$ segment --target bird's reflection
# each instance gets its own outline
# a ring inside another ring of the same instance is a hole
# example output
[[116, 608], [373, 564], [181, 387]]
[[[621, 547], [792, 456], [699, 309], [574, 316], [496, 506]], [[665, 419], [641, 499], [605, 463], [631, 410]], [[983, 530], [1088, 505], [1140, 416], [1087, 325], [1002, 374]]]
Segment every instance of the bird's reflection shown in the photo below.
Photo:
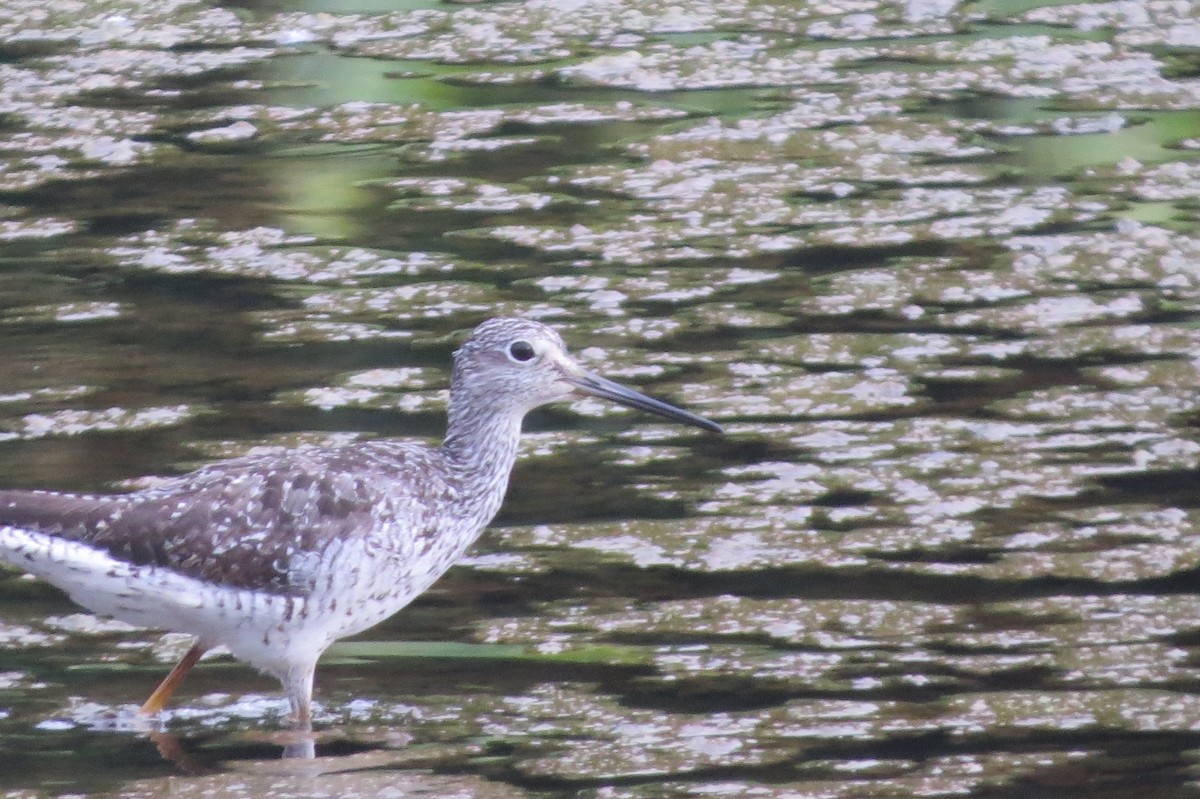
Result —
[[163, 731], [153, 731], [148, 734], [149, 739], [154, 743], [161, 757], [174, 765], [181, 771], [187, 774], [196, 775], [211, 773], [215, 769], [200, 762], [185, 749], [177, 736]]
[[[381, 796], [496, 796], [494, 785], [486, 778], [470, 775], [441, 775], [429, 771], [429, 751], [415, 753], [406, 746], [410, 736], [393, 732], [371, 746], [342, 731], [323, 730], [314, 735], [290, 730], [265, 735], [253, 734], [251, 752], [235, 744], [225, 753], [230, 758], [222, 762], [198, 762], [187, 750], [189, 746], [199, 749], [198, 740], [179, 737], [160, 731], [145, 734], [172, 765], [181, 772], [137, 781], [135, 793], [140, 796]], [[260, 744], [267, 741], [281, 746], [284, 760], [263, 754]], [[454, 761], [465, 756], [470, 747], [443, 753]], [[211, 750], [206, 742], [202, 756], [206, 759]], [[323, 754], [314, 756], [319, 738]]]
[[[218, 770], [198, 759], [186, 748], [185, 740], [172, 733], [157, 729], [147, 733], [149, 740], [154, 743], [161, 757], [186, 774], [197, 775], [212, 773]], [[281, 760], [311, 760], [316, 758], [316, 736], [308, 725], [296, 725], [293, 729], [256, 736], [257, 740], [275, 744], [281, 748]]]

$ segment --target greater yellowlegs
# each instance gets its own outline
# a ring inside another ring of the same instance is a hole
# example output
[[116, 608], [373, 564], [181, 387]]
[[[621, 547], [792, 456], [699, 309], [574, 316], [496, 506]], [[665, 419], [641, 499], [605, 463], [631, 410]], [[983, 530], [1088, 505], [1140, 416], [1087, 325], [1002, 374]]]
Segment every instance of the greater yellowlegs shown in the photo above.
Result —
[[298, 724], [308, 726], [315, 664], [330, 643], [364, 630], [389, 617], [422, 593], [462, 555], [500, 508], [514, 461], [523, 417], [534, 408], [581, 392], [719, 433], [715, 423], [585, 371], [570, 357], [560, 336], [541, 322], [501, 317], [479, 324], [454, 356], [447, 433], [438, 449], [396, 439], [307, 448], [222, 461], [142, 491], [121, 495], [77, 495], [36, 491], [0, 491], [0, 559], [60, 587], [78, 604], [139, 626], [190, 633], [195, 643], [140, 709], [145, 713], [159, 713], [174, 689], [207, 649], [223, 644], [238, 658], [281, 681]]

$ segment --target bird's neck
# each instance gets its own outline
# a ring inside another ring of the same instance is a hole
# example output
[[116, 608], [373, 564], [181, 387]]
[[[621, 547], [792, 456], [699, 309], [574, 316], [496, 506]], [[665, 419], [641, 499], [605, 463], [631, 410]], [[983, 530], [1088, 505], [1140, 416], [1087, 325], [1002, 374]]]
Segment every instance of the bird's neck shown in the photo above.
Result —
[[489, 491], [498, 491], [502, 495], [516, 458], [523, 415], [510, 408], [492, 408], [480, 403], [456, 402], [452, 396], [446, 435], [441, 446], [441, 450], [451, 468], [463, 478], [463, 484]]

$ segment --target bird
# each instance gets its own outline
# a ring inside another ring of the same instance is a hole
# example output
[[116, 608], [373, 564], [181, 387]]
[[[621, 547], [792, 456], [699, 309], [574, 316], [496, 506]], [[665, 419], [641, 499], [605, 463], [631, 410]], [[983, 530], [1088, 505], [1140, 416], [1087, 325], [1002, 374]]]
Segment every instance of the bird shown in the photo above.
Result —
[[536, 407], [582, 395], [597, 397], [716, 433], [723, 432], [719, 424], [584, 370], [552, 327], [526, 317], [501, 317], [479, 323], [453, 355], [446, 433], [439, 446], [390, 438], [260, 452], [221, 461], [125, 494], [76, 494], [34, 490], [0, 490], [0, 561], [56, 586], [82, 607], [141, 627], [191, 634], [193, 645], [139, 709], [140, 714], [159, 717], [178, 684], [209, 649], [223, 645], [236, 658], [279, 680], [297, 729], [311, 729], [314, 674], [319, 657], [334, 641], [366, 630], [396, 613], [425, 591], [464, 554], [500, 509], [516, 458], [523, 417]]

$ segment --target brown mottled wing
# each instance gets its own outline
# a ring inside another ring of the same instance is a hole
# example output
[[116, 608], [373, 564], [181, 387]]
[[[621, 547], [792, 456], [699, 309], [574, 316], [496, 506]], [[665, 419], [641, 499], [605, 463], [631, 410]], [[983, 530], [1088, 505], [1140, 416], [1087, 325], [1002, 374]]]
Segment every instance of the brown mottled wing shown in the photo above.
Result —
[[125, 562], [165, 567], [195, 578], [228, 586], [297, 595], [306, 594], [311, 587], [292, 566], [299, 555], [324, 552], [329, 543], [377, 533], [379, 512], [387, 514], [394, 529], [423, 529], [427, 498], [406, 497], [389, 490], [398, 477], [411, 477], [414, 456], [419, 461], [425, 453], [413, 449], [385, 469], [373, 458], [368, 466], [356, 460], [354, 450], [347, 449], [290, 451], [276, 458], [247, 458], [219, 463], [145, 491], [115, 496], [77, 496], [46, 492], [0, 491], [0, 523], [90, 544]]

